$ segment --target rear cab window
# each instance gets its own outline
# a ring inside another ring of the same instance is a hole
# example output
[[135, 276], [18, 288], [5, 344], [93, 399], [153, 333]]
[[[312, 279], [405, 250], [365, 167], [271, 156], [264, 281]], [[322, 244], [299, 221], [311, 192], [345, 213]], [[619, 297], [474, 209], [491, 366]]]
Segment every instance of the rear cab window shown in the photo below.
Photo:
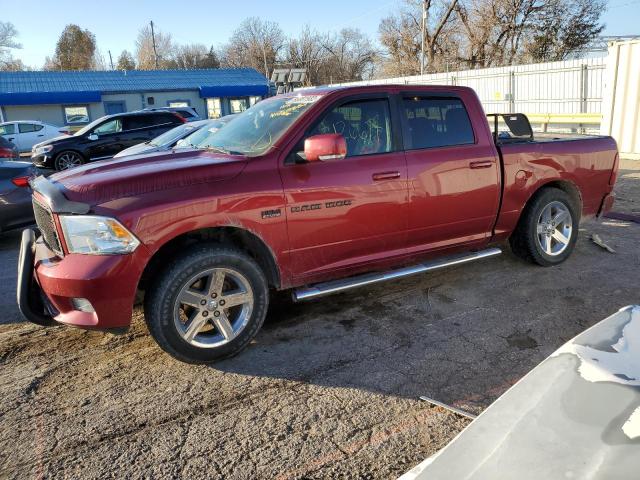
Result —
[[407, 134], [405, 141], [405, 148], [409, 150], [473, 144], [475, 143], [475, 137], [469, 116], [461, 99], [457, 98], [448, 98], [412, 96], [402, 98], [401, 113]]

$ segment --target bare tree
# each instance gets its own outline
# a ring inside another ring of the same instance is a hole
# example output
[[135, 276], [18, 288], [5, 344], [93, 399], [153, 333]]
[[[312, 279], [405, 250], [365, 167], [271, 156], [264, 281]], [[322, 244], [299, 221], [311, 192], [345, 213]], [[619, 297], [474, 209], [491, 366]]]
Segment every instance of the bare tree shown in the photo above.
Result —
[[[387, 57], [383, 64], [384, 73], [392, 75], [405, 75], [416, 74], [420, 72], [420, 57], [422, 38], [422, 1], [416, 0], [405, 0], [404, 5], [399, 12], [388, 16], [381, 21], [379, 28], [380, 40], [386, 51]], [[425, 60], [426, 71], [438, 71], [445, 62], [445, 46], [450, 43], [446, 38], [453, 34], [452, 21], [458, 0], [425, 0], [425, 7], [426, 15], [424, 36], [425, 50]]]
[[287, 59], [283, 63], [289, 66], [297, 68], [306, 68], [307, 72], [306, 81], [307, 85], [316, 85], [326, 83], [326, 76], [325, 61], [328, 54], [322, 44], [322, 40], [321, 36], [318, 32], [314, 31], [307, 25], [303, 29], [298, 37], [289, 39], [286, 51]]
[[604, 26], [599, 20], [606, 6], [603, 0], [548, 0], [537, 16], [536, 22], [529, 40], [524, 43], [524, 58], [533, 62], [562, 60], [586, 47], [591, 42], [603, 31]]
[[135, 61], [131, 53], [127, 50], [123, 50], [117, 59], [117, 63], [116, 68], [119, 70], [134, 70], [136, 67]]
[[362, 79], [368, 77], [376, 59], [377, 53], [369, 38], [359, 30], [347, 28], [342, 30], [338, 33], [329, 33], [324, 36], [321, 43], [327, 53], [323, 63], [324, 77], [322, 83], [335, 83]]
[[190, 44], [188, 45], [182, 45], [175, 48], [174, 57], [171, 63], [171, 68], [184, 69], [196, 69], [219, 68], [220, 62], [213, 46], [209, 48], [202, 44]]
[[280, 53], [285, 45], [285, 36], [278, 24], [274, 22], [264, 21], [257, 17], [250, 17], [243, 21], [233, 34], [229, 42], [223, 49], [223, 57], [222, 62], [225, 66], [234, 67], [252, 67], [263, 72], [268, 77], [278, 59]]
[[[425, 4], [427, 12], [425, 39], [425, 56], [428, 71], [442, 71], [448, 68], [481, 68], [506, 65], [528, 61], [541, 61], [560, 60], [583, 48], [598, 36], [603, 28], [599, 18], [604, 9], [604, 0], [427, 0]], [[419, 72], [421, 35], [421, 2], [416, 0], [406, 0], [405, 8], [382, 20], [379, 29], [381, 42], [385, 48], [386, 57], [383, 63], [384, 74], [399, 75], [415, 74]]]
[[171, 35], [163, 32], [156, 28], [154, 29], [155, 39], [155, 52], [154, 49], [152, 32], [149, 25], [146, 25], [140, 29], [136, 41], [136, 46], [135, 53], [138, 69], [143, 70], [152, 70], [156, 68], [156, 51], [158, 59], [158, 68], [164, 69], [169, 68], [173, 58], [174, 52], [174, 48]]
[[13, 24], [9, 22], [0, 22], [0, 70], [16, 70], [16, 67], [23, 66], [21, 61], [13, 58], [11, 50], [21, 48], [21, 45], [16, 40], [18, 33]]

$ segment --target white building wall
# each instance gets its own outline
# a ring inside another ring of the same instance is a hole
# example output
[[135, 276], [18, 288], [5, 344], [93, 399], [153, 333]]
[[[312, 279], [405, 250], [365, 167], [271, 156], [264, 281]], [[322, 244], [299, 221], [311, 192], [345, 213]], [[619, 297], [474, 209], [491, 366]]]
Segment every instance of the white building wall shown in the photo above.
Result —
[[640, 158], [640, 40], [624, 42], [614, 42], [610, 44], [609, 49], [607, 75], [606, 79], [608, 87], [606, 91], [603, 107], [603, 119], [600, 133], [613, 136], [617, 140], [619, 150], [623, 156], [628, 157]]

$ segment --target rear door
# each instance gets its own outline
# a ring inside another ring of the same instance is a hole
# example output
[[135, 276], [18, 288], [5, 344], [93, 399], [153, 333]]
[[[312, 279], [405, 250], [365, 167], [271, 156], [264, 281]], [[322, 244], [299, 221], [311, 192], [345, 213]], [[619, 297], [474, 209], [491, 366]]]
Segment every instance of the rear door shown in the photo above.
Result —
[[176, 126], [184, 124], [186, 122], [178, 115], [171, 112], [158, 112], [148, 116], [147, 121], [147, 133], [150, 139], [154, 138], [171, 129]]
[[408, 243], [409, 254], [461, 244], [467, 244], [486, 241], [490, 236], [498, 210], [500, 194], [500, 169], [495, 147], [480, 128], [474, 128], [470, 118], [484, 118], [484, 114], [473, 107], [478, 103], [458, 96], [435, 96], [407, 93], [401, 96], [400, 115], [402, 119], [408, 169], [409, 198]]
[[[328, 108], [302, 137], [280, 170], [285, 193], [292, 274], [296, 282], [315, 281], [341, 270], [352, 273], [360, 267], [366, 267], [394, 255], [401, 255], [404, 251], [407, 222], [407, 169], [399, 138], [397, 113], [386, 95], [342, 99]], [[340, 133], [345, 137], [347, 144], [347, 158], [309, 163], [296, 159], [296, 153], [303, 150], [304, 138], [323, 133]]]
[[44, 126], [40, 124], [28, 123], [18, 123], [18, 143], [17, 145], [20, 151], [30, 151], [33, 145], [42, 141], [45, 140], [44, 133]]
[[123, 142], [124, 148], [149, 141], [155, 137], [155, 127], [160, 120], [157, 114], [143, 114], [139, 115], [128, 115], [123, 117]]

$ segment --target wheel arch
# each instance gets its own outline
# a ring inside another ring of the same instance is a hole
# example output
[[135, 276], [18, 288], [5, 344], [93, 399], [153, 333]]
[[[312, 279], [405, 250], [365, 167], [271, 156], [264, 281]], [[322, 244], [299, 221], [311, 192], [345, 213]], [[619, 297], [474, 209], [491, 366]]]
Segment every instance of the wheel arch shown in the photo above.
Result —
[[243, 228], [228, 226], [202, 228], [182, 233], [163, 244], [152, 256], [145, 267], [138, 283], [138, 290], [145, 290], [151, 278], [162, 269], [167, 260], [179, 253], [182, 249], [190, 245], [205, 242], [209, 242], [241, 249], [253, 258], [262, 269], [267, 279], [269, 286], [278, 289], [282, 286], [281, 275], [273, 252], [264, 240], [254, 233]]
[[578, 215], [581, 216], [583, 203], [582, 196], [580, 189], [573, 181], [566, 179], [553, 179], [545, 182], [538, 186], [530, 195], [522, 209], [520, 216], [524, 213], [534, 199], [544, 190], [550, 188], [556, 188], [561, 190], [568, 194], [575, 203]]

